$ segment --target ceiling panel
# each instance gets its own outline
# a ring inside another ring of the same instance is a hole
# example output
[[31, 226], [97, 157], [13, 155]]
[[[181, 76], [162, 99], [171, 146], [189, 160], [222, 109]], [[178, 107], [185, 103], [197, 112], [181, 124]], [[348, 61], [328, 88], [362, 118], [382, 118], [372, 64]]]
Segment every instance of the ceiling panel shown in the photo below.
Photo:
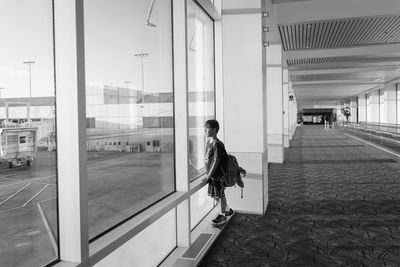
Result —
[[314, 64], [316, 65], [309, 64], [311, 65], [292, 65], [294, 66], [288, 68], [290, 72], [291, 71], [300, 71], [307, 70], [311, 71], [322, 70], [330, 70], [334, 71], [336, 69], [351, 69], [351, 68], [355, 69], [360, 67], [364, 67], [368, 72], [368, 69], [374, 68], [378, 68], [385, 69], [389, 71], [395, 70], [396, 69], [400, 67], [400, 62], [368, 62], [362, 63], [354, 62], [350, 62], [348, 63], [336, 64], [320, 65]]
[[366, 17], [340, 19], [290, 24], [283, 24], [279, 25], [279, 30], [284, 50], [287, 51], [296, 50], [321, 49], [366, 46], [370, 45], [391, 44], [400, 43], [400, 15], [392, 15], [388, 16]]
[[295, 87], [294, 90], [297, 99], [302, 101], [309, 100], [329, 100], [336, 99], [336, 100], [349, 98], [362, 92], [368, 90], [372, 88], [371, 86], [347, 85], [348, 86], [343, 86], [339, 87], [335, 86], [330, 86], [308, 87]]
[[354, 63], [377, 62], [381, 63], [384, 62], [393, 62], [400, 63], [400, 57], [389, 57], [369, 56], [339, 56], [335, 57], [326, 57], [306, 58], [288, 59], [286, 64], [290, 67], [297, 65], [309, 65], [318, 64], [319, 66], [324, 65], [328, 65], [340, 63], [350, 63], [348, 62]]
[[352, 58], [354, 57], [348, 56], [343, 56], [339, 57], [327, 57], [313, 58], [309, 58], [291, 59], [287, 60], [288, 67], [289, 66], [301, 64], [320, 64], [348, 62], [352, 61]]
[[386, 76], [386, 72], [362, 72], [360, 73], [338, 73], [322, 74], [318, 74], [296, 75], [291, 75], [291, 81], [295, 82], [298, 81], [314, 81], [335, 80], [352, 80], [356, 79], [361, 81], [362, 80], [370, 80], [372, 81], [378, 78], [385, 78]]

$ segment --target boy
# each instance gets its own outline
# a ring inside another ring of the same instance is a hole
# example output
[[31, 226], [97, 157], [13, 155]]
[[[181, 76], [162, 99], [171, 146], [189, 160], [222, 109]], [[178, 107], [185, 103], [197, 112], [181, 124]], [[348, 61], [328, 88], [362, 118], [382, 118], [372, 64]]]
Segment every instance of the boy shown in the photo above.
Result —
[[212, 221], [214, 225], [221, 225], [225, 223], [228, 216], [234, 215], [234, 211], [228, 207], [224, 191], [223, 181], [224, 171], [222, 165], [222, 157], [227, 157], [226, 150], [225, 152], [224, 144], [217, 138], [217, 134], [219, 130], [219, 124], [217, 120], [209, 120], [205, 122], [205, 133], [208, 139], [206, 147], [205, 163], [207, 174], [204, 180], [208, 182], [208, 195], [215, 199], [218, 203], [220, 201], [221, 213]]

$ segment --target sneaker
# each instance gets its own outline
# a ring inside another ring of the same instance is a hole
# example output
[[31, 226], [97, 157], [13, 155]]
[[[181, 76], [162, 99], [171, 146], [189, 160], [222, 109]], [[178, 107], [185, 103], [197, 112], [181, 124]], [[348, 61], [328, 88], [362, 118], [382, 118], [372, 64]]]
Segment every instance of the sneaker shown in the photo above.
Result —
[[225, 212], [225, 216], [227, 217], [231, 216], [236, 212], [230, 208], [230, 210]]
[[227, 219], [227, 217], [221, 214], [219, 214], [216, 218], [212, 220], [213, 224], [220, 225], [218, 224], [223, 224]]

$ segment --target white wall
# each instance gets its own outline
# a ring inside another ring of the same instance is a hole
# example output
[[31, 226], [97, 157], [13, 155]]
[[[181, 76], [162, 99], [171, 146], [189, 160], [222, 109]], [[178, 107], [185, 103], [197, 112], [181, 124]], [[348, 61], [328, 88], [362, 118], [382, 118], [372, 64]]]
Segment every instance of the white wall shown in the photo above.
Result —
[[176, 214], [175, 209], [173, 209], [155, 222], [146, 228], [95, 265], [95, 267], [109, 267], [111, 266], [126, 267], [138, 266], [143, 267], [150, 267], [157, 266], [176, 246]]

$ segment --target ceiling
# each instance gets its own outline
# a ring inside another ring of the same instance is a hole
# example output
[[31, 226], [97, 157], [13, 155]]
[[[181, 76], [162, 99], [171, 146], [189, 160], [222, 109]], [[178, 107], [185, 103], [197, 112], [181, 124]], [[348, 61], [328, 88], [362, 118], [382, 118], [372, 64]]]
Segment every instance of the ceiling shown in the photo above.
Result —
[[284, 51], [285, 65], [289, 70], [289, 74], [297, 100], [300, 106], [322, 103], [335, 104], [341, 101], [356, 97], [363, 92], [383, 87], [386, 83], [391, 82], [400, 77], [400, 1], [386, 0], [310, 0], [306, 1], [274, 0], [274, 8], [276, 12], [279, 33]]

